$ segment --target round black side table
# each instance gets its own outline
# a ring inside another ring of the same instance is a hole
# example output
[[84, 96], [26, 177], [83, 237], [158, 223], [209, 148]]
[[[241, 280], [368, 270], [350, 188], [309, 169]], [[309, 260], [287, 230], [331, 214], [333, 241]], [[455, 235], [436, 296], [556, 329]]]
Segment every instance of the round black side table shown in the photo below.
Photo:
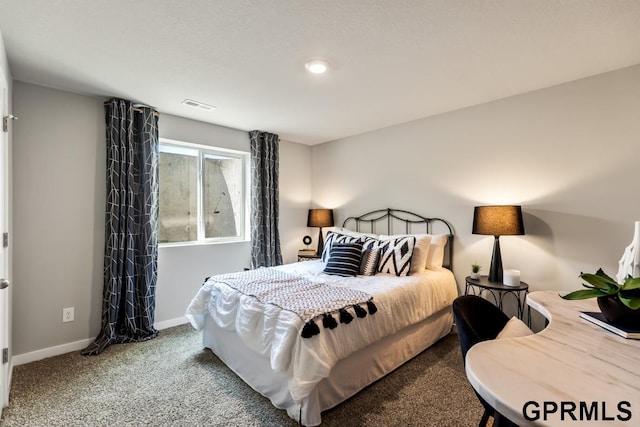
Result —
[[488, 280], [488, 276], [484, 275], [477, 279], [472, 279], [469, 275], [465, 279], [465, 295], [480, 295], [485, 291], [491, 295], [496, 306], [503, 311], [503, 302], [508, 295], [512, 295], [517, 304], [517, 317], [524, 321], [525, 309], [527, 313], [527, 323], [529, 327], [531, 322], [530, 315], [530, 309], [526, 303], [526, 297], [528, 293], [529, 285], [525, 282], [520, 281], [520, 284], [516, 286], [510, 286], [502, 283], [492, 282]]

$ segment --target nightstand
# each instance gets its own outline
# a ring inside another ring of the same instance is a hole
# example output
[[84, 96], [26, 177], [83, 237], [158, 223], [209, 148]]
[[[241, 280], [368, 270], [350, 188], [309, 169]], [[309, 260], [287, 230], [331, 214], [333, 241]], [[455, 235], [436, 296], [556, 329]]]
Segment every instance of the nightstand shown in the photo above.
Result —
[[305, 261], [317, 260], [321, 258], [322, 257], [315, 252], [311, 253], [304, 251], [299, 251], [298, 254], [298, 262]]
[[524, 321], [525, 309], [527, 312], [527, 324], [530, 326], [531, 321], [530, 316], [530, 309], [526, 303], [526, 298], [528, 293], [529, 285], [521, 280], [519, 286], [509, 286], [502, 283], [492, 282], [488, 280], [488, 276], [484, 275], [477, 279], [472, 279], [469, 275], [465, 279], [465, 295], [480, 295], [486, 290], [492, 297], [496, 306], [503, 311], [503, 301], [507, 295], [512, 295], [515, 299], [517, 303], [517, 317]]

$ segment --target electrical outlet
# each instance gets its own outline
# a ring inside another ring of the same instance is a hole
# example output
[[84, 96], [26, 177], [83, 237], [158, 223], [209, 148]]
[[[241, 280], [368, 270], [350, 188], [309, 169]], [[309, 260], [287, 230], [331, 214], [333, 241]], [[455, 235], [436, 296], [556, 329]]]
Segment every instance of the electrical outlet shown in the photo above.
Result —
[[71, 308], [63, 308], [63, 320], [62, 318], [63, 323], [68, 322], [74, 321], [74, 307], [69, 307]]

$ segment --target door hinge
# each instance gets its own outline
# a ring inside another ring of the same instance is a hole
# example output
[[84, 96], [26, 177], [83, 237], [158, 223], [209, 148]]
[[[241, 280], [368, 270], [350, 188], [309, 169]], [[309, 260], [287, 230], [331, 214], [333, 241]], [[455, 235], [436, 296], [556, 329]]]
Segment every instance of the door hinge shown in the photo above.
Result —
[[9, 244], [9, 234], [8, 232], [4, 232], [2, 236], [2, 244], [3, 248], [7, 248]]
[[3, 119], [3, 123], [2, 128], [4, 132], [8, 132], [8, 128], [9, 120], [15, 120], [19, 119], [15, 116], [11, 114], [7, 116], [4, 116]]
[[9, 359], [8, 361], [9, 357], [8, 348], [4, 348], [2, 352], [2, 363], [4, 364], [8, 363]]

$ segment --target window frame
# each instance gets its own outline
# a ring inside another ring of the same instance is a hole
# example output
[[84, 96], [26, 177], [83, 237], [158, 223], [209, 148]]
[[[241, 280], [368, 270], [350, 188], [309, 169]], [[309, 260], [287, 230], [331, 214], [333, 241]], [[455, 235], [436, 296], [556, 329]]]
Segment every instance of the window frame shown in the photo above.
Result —
[[[195, 245], [229, 243], [250, 241], [250, 211], [251, 205], [250, 196], [250, 152], [243, 151], [164, 138], [159, 138], [159, 154], [163, 152], [162, 147], [175, 147], [178, 155], [180, 150], [192, 150], [197, 151], [197, 178], [196, 186], [197, 196], [197, 239], [183, 242], [167, 242], [159, 243], [159, 247], [191, 246]], [[239, 159], [242, 163], [242, 176], [243, 182], [241, 186], [243, 190], [241, 220], [237, 225], [239, 232], [238, 236], [205, 238], [204, 194], [203, 175], [205, 155], [220, 156]]]

